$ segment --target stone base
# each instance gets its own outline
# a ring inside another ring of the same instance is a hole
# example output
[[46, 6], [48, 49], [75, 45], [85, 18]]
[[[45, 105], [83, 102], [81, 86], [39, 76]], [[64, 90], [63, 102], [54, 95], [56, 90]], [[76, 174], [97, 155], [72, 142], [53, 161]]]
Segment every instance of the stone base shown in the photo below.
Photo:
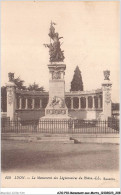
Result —
[[41, 118], [40, 117], [39, 124], [39, 129], [49, 131], [47, 132], [54, 133], [54, 129], [56, 133], [57, 131], [61, 132], [59, 131], [63, 132], [61, 133], [68, 132], [69, 126], [69, 120], [72, 119], [68, 116], [59, 116], [53, 115], [53, 117], [51, 116], [45, 116]]
[[105, 121], [106, 120], [107, 122], [108, 118], [108, 115], [107, 117], [105, 113], [104, 115], [103, 111], [101, 114], [100, 112], [100, 115], [98, 119], [99, 120]]
[[53, 133], [59, 131], [60, 133], [63, 132], [68, 132], [69, 126], [69, 122], [70, 118], [68, 115], [68, 110], [65, 103], [65, 82], [64, 78], [66, 66], [65, 64], [55, 62], [48, 65], [50, 75], [49, 84], [49, 102], [46, 108], [45, 109], [45, 116], [39, 119], [39, 127], [41, 131], [46, 130], [46, 132]]

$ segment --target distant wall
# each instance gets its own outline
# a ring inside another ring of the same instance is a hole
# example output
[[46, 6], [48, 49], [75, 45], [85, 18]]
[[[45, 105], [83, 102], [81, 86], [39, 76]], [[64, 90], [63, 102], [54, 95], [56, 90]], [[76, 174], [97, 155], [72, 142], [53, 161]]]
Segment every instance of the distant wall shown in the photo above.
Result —
[[72, 118], [83, 119], [88, 119], [86, 120], [92, 119], [96, 119], [100, 116], [98, 115], [103, 111], [94, 111], [80, 110], [69, 110], [69, 114]]
[[[42, 110], [17, 110], [16, 112], [18, 117], [22, 119], [20, 120], [39, 120], [39, 118], [43, 117], [45, 114], [45, 109], [40, 109]], [[71, 118], [82, 119], [94, 119], [98, 118], [98, 117], [101, 112], [102, 111], [88, 111], [84, 110], [86, 111], [82, 110], [69, 110], [69, 116], [73, 117]]]
[[45, 109], [40, 109], [42, 110], [21, 110], [16, 112], [17, 116], [22, 120], [39, 120], [39, 118], [43, 117], [45, 114]]

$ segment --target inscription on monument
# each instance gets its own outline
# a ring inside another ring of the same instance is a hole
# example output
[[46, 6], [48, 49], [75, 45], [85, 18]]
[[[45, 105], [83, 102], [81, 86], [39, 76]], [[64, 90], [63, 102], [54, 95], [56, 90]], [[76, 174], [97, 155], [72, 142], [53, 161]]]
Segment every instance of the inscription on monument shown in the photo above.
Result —
[[64, 114], [62, 115], [66, 114], [66, 110], [62, 110], [54, 109], [48, 109], [47, 108], [46, 113], [51, 115], [54, 114], [58, 114], [56, 115], [60, 114]]

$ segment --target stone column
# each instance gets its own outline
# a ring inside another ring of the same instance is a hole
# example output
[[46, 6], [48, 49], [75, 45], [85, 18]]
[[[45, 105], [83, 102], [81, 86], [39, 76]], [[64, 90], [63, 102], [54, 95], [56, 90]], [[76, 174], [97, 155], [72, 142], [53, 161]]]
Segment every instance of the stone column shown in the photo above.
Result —
[[19, 109], [22, 109], [22, 98], [20, 96], [19, 101]]
[[9, 82], [6, 84], [7, 90], [7, 117], [10, 117], [11, 122], [13, 120], [15, 120], [15, 116], [16, 104], [16, 85], [13, 83], [14, 73], [8, 73], [9, 78]]
[[42, 99], [40, 99], [40, 108], [42, 108]]
[[102, 84], [102, 88], [103, 96], [102, 94], [103, 102], [103, 120], [107, 120], [109, 116], [110, 118], [112, 115], [112, 110], [111, 95], [111, 91], [112, 83], [111, 83], [109, 78], [110, 74], [110, 71], [106, 70], [105, 72], [104, 70], [104, 78], [105, 76], [104, 81]]
[[104, 97], [101, 95], [100, 96], [100, 107], [102, 110], [103, 100], [102, 98]]
[[94, 96], [92, 96], [92, 108], [94, 109], [95, 108], [95, 104], [94, 99], [95, 101]]
[[73, 109], [73, 98], [71, 98], [71, 109]]
[[100, 96], [98, 96], [98, 108], [102, 107], [101, 106], [100, 100]]
[[84, 97], [86, 98], [86, 109], [88, 109], [88, 96]]
[[25, 104], [25, 109], [28, 109], [28, 99], [26, 97]]
[[79, 99], [79, 109], [78, 107], [79, 111], [81, 108], [80, 97], [78, 97]]
[[35, 107], [35, 99], [33, 97], [32, 102], [32, 109], [36, 108]]

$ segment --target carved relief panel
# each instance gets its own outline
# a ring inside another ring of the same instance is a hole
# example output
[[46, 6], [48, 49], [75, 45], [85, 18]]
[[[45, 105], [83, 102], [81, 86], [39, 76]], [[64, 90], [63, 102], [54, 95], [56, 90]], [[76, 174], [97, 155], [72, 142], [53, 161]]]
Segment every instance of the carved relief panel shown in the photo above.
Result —
[[61, 72], [56, 70], [53, 72], [52, 79], [61, 79]]
[[10, 104], [10, 106], [13, 102], [13, 91], [10, 87], [7, 91], [8, 91], [8, 104]]

